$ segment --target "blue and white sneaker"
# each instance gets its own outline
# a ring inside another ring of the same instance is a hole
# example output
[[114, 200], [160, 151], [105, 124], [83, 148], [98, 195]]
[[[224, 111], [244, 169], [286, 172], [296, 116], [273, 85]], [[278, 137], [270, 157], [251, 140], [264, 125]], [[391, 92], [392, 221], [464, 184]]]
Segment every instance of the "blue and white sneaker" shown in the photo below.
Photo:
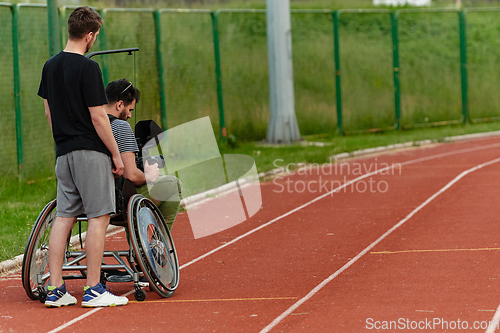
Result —
[[102, 307], [117, 306], [126, 305], [128, 302], [128, 297], [123, 297], [117, 296], [109, 292], [109, 288], [99, 282], [96, 286], [92, 287], [87, 286], [84, 288], [84, 292], [82, 300], [82, 307]]
[[46, 299], [45, 303], [44, 303], [46, 307], [59, 307], [63, 306], [74, 305], [77, 303], [77, 299], [68, 293], [66, 289], [65, 284], [61, 285], [63, 286], [57, 288], [54, 286], [48, 286], [48, 290], [49, 292]]

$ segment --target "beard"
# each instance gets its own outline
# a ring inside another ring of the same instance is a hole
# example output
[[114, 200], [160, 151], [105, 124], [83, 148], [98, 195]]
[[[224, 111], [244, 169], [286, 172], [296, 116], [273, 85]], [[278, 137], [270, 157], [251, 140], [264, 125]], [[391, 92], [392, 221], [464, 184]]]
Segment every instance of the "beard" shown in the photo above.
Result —
[[127, 121], [128, 117], [127, 119], [127, 113], [126, 111], [122, 111], [119, 116], [118, 118], [122, 120]]
[[89, 41], [86, 46], [86, 50], [85, 53], [89, 52], [89, 50], [90, 50], [92, 46], [94, 41], [92, 40], [93, 41]]

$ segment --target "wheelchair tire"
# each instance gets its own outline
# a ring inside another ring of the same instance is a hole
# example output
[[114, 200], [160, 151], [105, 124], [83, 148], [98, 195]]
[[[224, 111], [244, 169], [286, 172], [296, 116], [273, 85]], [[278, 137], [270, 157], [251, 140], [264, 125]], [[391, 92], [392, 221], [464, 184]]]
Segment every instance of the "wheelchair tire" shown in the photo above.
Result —
[[48, 293], [44, 290], [38, 293], [38, 299], [41, 303], [45, 303], [46, 299], [48, 295]]
[[33, 300], [39, 300], [39, 296], [43, 297], [43, 295], [39, 295], [37, 274], [43, 274], [42, 279], [42, 285], [45, 289], [48, 284], [50, 275], [48, 262], [49, 256], [49, 240], [51, 228], [56, 216], [56, 199], [46, 205], [39, 215], [33, 226], [25, 249], [22, 267], [22, 278], [23, 286], [29, 298]]
[[131, 241], [138, 263], [149, 283], [149, 287], [162, 297], [171, 297], [178, 285], [179, 281], [179, 264], [173, 240], [164, 219], [159, 210], [153, 202], [140, 194], [135, 194], [129, 201], [127, 214]]
[[144, 290], [140, 289], [139, 289], [135, 291], [134, 296], [135, 300], [140, 302], [144, 301], [146, 298], [146, 292]]

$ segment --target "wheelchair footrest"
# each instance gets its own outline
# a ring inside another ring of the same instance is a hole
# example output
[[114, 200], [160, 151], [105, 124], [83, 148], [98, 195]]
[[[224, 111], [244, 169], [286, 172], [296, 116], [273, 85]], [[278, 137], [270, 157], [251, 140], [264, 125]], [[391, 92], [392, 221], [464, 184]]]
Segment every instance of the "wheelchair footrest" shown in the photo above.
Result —
[[133, 277], [130, 275], [110, 275], [106, 277], [106, 280], [109, 282], [131, 282], [133, 281]]

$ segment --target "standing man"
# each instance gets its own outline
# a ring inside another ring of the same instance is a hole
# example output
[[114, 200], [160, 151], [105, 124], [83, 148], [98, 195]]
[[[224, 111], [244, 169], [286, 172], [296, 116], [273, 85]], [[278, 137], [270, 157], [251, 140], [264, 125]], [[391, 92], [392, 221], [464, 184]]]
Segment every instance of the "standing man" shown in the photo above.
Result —
[[[140, 92], [127, 79], [121, 79], [109, 83], [106, 88], [106, 93], [109, 103], [104, 107], [111, 120], [111, 127], [119, 148], [120, 154], [124, 164], [124, 169], [123, 176], [131, 181], [137, 187], [139, 193], [151, 199], [160, 210], [167, 223], [167, 227], [171, 230], [178, 213], [181, 199], [182, 185], [180, 181], [177, 177], [170, 175], [159, 176], [158, 164], [149, 165], [147, 161], [144, 164], [144, 172], [137, 167], [135, 157], [139, 151], [134, 134], [130, 126], [126, 120], [130, 118], [133, 110], [140, 97]], [[154, 187], [157, 197], [153, 198], [149, 194], [147, 183]]]
[[45, 111], [56, 145], [57, 209], [57, 216], [52, 227], [49, 242], [49, 266], [51, 277], [51, 283], [45, 305], [50, 308], [76, 304], [76, 299], [67, 292], [62, 276], [62, 268], [67, 240], [78, 216], [83, 213], [88, 216], [88, 227], [86, 244], [87, 282], [82, 301], [82, 307], [94, 307], [124, 305], [128, 302], [127, 298], [113, 295], [100, 282], [100, 276], [106, 232], [111, 215], [115, 210], [114, 185], [113, 173], [118, 178], [123, 172], [123, 164], [103, 105], [107, 104], [107, 100], [100, 69], [97, 63], [83, 56], [91, 47], [95, 41], [103, 21], [96, 11], [88, 7], [78, 7], [71, 14], [68, 20], [68, 29], [69, 39], [64, 50], [47, 61], [44, 66], [38, 94], [44, 101]]

